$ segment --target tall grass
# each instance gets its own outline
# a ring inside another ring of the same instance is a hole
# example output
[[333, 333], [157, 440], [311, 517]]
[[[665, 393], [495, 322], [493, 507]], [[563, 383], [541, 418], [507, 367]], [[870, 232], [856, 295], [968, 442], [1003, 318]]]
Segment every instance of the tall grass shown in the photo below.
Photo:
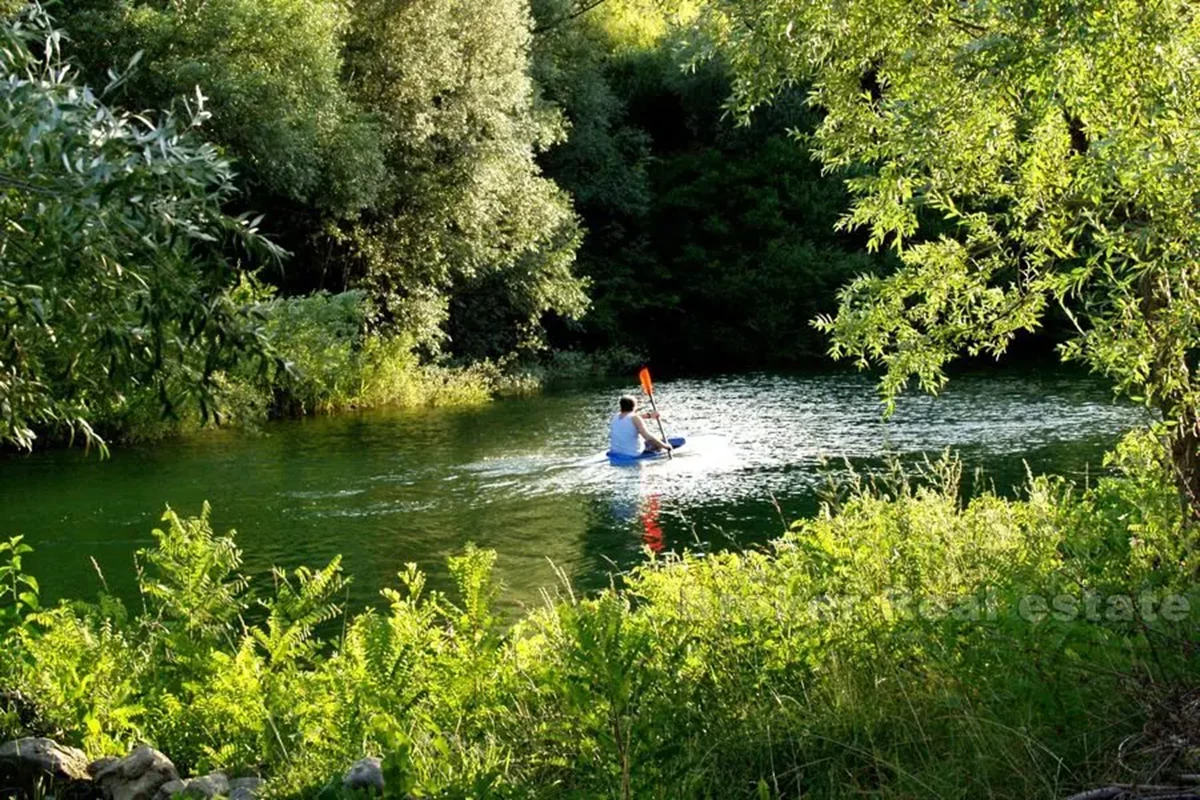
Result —
[[[657, 557], [623, 578], [621, 587], [581, 599], [564, 586], [545, 607], [510, 625], [492, 613], [494, 553], [470, 548], [450, 561], [458, 589], [454, 598], [426, 590], [421, 572], [407, 564], [376, 607], [351, 615], [339, 605], [344, 581], [339, 564], [252, 580], [243, 575], [233, 534], [216, 535], [206, 520], [167, 513], [155, 547], [139, 557], [143, 609], [131, 614], [113, 599], [8, 615], [0, 688], [19, 689], [40, 714], [0, 716], [10, 736], [37, 726], [61, 730], [92, 755], [119, 753], [135, 740], [153, 741], [186, 770], [264, 771], [279, 796], [318, 795], [352, 761], [367, 753], [383, 756], [393, 791], [438, 797], [976, 797], [1051, 798], [1112, 779], [1162, 779], [1194, 768], [1196, 747], [1168, 698], [1189, 697], [1195, 673], [1195, 541], [1151, 440], [1133, 436], [1111, 458], [1116, 473], [1083, 490], [1052, 477], [1033, 480], [1021, 500], [985, 494], [960, 501], [957, 463], [943, 460], [916, 477], [860, 479], [764, 552]], [[1150, 592], [1156, 605], [1127, 609], [1117, 598], [1145, 599]]]

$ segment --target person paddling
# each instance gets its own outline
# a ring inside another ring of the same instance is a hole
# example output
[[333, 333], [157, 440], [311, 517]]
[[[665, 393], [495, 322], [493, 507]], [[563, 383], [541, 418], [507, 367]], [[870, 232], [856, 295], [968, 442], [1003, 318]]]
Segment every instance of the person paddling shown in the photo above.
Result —
[[626, 395], [619, 398], [619, 411], [612, 419], [610, 433], [610, 453], [632, 457], [640, 455], [643, 451], [643, 443], [646, 450], [671, 452], [672, 448], [670, 444], [654, 436], [644, 424], [643, 419], [658, 419], [657, 412], [650, 412], [640, 415], [636, 413], [637, 402], [632, 396]]

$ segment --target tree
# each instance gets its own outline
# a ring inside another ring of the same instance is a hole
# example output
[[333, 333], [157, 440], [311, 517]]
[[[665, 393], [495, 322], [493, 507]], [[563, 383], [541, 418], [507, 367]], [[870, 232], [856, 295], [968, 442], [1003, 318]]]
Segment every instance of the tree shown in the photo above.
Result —
[[89, 80], [102, 82], [109, 66], [143, 53], [140, 65], [109, 98], [128, 108], [167, 108], [199, 89], [209, 98], [206, 134], [234, 162], [240, 191], [234, 206], [271, 210], [265, 224], [271, 235], [297, 254], [273, 280], [292, 291], [345, 287], [343, 273], [322, 256], [330, 250], [326, 234], [331, 228], [375, 205], [387, 177], [379, 132], [374, 121], [352, 101], [345, 83], [342, 44], [351, 19], [347, 4], [337, 0], [182, 0], [168, 3], [157, 0], [75, 0], [60, 11], [69, 42], [68, 53]]
[[[431, 0], [422, 3], [358, 0], [345, 54], [356, 100], [379, 120], [390, 178], [376, 207], [344, 232], [344, 245], [361, 283], [378, 298], [389, 319], [435, 351], [440, 345], [455, 288], [500, 284], [501, 292], [474, 292], [484, 306], [465, 302], [456, 309], [459, 327], [471, 328], [480, 339], [470, 356], [497, 355], [509, 345], [538, 346], [543, 314], [579, 315], [587, 305], [584, 284], [571, 270], [580, 232], [568, 195], [540, 174], [534, 155], [564, 135], [559, 114], [539, 99], [529, 75], [529, 14], [522, 0]], [[470, 322], [476, 312], [505, 322], [491, 337]]]
[[593, 301], [587, 316], [557, 338], [586, 346], [611, 346], [628, 336], [624, 318], [642, 308], [637, 281], [651, 266], [648, 222], [651, 200], [648, 170], [651, 159], [651, 136], [628, 119], [627, 96], [614, 75], [627, 60], [645, 57], [643, 49], [619, 36], [613, 29], [642, 9], [630, 8], [628, 0], [608, 0], [601, 6], [567, 0], [537, 0], [532, 5], [535, 28], [532, 65], [534, 77], [543, 96], [562, 110], [569, 128], [567, 138], [541, 155], [539, 162], [554, 181], [570, 193], [587, 230], [578, 258], [578, 270], [591, 282]]
[[[734, 107], [744, 115], [769, 100], [781, 88], [812, 81], [811, 101], [826, 113], [814, 136], [816, 152], [827, 168], [843, 171], [855, 200], [842, 225], [870, 230], [872, 246], [895, 248], [903, 267], [888, 277], [865, 275], [844, 288], [837, 317], [820, 319], [834, 355], [884, 369], [881, 390], [889, 405], [913, 376], [930, 392], [945, 385], [947, 364], [959, 353], [1001, 355], [1018, 331], [1035, 329], [1052, 306], [1062, 306], [1076, 326], [1062, 353], [1110, 377], [1119, 391], [1160, 411], [1176, 480], [1184, 498], [1200, 515], [1200, 386], [1195, 378], [1200, 330], [1200, 170], [1200, 86], [1193, 69], [1200, 52], [1200, 15], [1188, 0], [1000, 0], [993, 2], [881, 0], [715, 0], [707, 10], [706, 39], [731, 61], [736, 74]], [[922, 223], [941, 217], [937, 232]]]
[[228, 291], [238, 272], [232, 258], [270, 258], [280, 252], [257, 234], [253, 222], [224, 215], [220, 207], [233, 195], [232, 171], [213, 146], [200, 140], [195, 130], [206, 117], [201, 96], [193, 97], [185, 117], [167, 114], [158, 121], [112, 109], [89, 88], [78, 84], [59, 56], [61, 37], [40, 7], [32, 6], [0, 22], [0, 297], [0, 443], [31, 448], [35, 429], [69, 428], [102, 445], [92, 426], [97, 415], [131, 393], [155, 391], [169, 409], [184, 396], [198, 396], [203, 412], [211, 411], [218, 373], [239, 358], [265, 352], [254, 317], [231, 301]]
[[341, 39], [351, 20], [346, 5], [338, 0], [186, 0], [166, 4], [149, 0], [83, 0], [71, 4], [63, 19], [74, 45], [72, 55], [91, 77], [103, 75], [114, 58], [124, 60], [141, 51], [143, 67], [132, 74], [113, 98], [133, 107], [166, 107], [200, 88], [209, 99], [210, 135], [235, 158], [246, 190], [339, 218], [351, 216], [374, 203], [383, 174], [382, 156], [373, 123], [352, 103], [342, 83]]
[[568, 196], [539, 174], [534, 153], [564, 134], [556, 112], [538, 99], [529, 75], [529, 12], [522, 0], [439, 0], [430, 3], [323, 0], [78, 0], [65, 10], [66, 25], [89, 74], [103, 73], [102, 59], [144, 50], [144, 67], [125, 84], [121, 97], [127, 105], [159, 107], [198, 86], [211, 100], [210, 135], [233, 159], [245, 192], [234, 207], [270, 208], [269, 231], [297, 253], [281, 274], [268, 276], [291, 294], [319, 288], [365, 288], [380, 313], [372, 323], [411, 335], [430, 355], [440, 352], [450, 332], [452, 353], [468, 357], [498, 355], [507, 347], [537, 346], [543, 313], [580, 314], [587, 303], [582, 284], [572, 269], [579, 231]]
[[597, 7], [571, 0], [541, 0], [533, 5], [536, 20], [534, 74], [546, 95], [563, 108], [571, 127], [569, 138], [541, 157], [546, 173], [571, 192], [588, 231], [579, 255], [580, 271], [593, 281], [593, 305], [587, 317], [568, 330], [556, 331], [555, 342], [576, 348], [632, 348], [662, 364], [696, 370], [792, 365], [820, 357], [822, 338], [808, 323], [818, 312], [834, 308], [837, 287], [881, 259], [862, 252], [863, 237], [833, 230], [847, 199], [844, 186], [811, 161], [797, 158], [788, 130], [812, 131], [820, 116], [804, 105], [802, 91], [792, 91], [755, 116], [754, 125], [740, 128], [723, 111], [730, 89], [730, 70], [718, 57], [693, 70], [681, 70], [679, 23], [689, 17], [686, 7], [673, 13], [654, 0], [609, 0]]
[[820, 174], [819, 167], [796, 157], [795, 144], [783, 135], [769, 133], [769, 120], [763, 119], [757, 135], [729, 136], [727, 141], [664, 157], [655, 170], [654, 245], [659, 267], [647, 277], [645, 287], [653, 301], [661, 304], [639, 324], [654, 340], [652, 353], [696, 369], [745, 369], [749, 366], [796, 366], [821, 360], [823, 340], [809, 322], [835, 306], [838, 287], [855, 275], [878, 266], [878, 260], [833, 229], [846, 197], [841, 185]]

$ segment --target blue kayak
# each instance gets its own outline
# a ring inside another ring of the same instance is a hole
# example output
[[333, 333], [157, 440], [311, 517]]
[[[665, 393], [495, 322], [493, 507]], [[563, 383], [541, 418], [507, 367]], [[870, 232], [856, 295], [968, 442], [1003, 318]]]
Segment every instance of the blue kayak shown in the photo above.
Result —
[[[666, 451], [645, 450], [638, 455], [632, 456], [615, 453], [610, 451], [605, 454], [613, 464], [630, 464], [646, 460], [650, 460], [667, 457]], [[684, 437], [671, 437], [667, 440], [674, 449], [678, 449], [684, 445], [686, 441]]]

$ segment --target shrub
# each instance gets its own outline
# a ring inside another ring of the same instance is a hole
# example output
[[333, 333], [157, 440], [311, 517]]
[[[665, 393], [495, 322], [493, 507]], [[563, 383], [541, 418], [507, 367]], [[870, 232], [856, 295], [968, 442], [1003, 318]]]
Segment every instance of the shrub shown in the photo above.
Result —
[[278, 411], [289, 414], [326, 412], [347, 405], [359, 389], [362, 371], [363, 332], [366, 320], [365, 298], [361, 293], [350, 292], [334, 295], [323, 292], [308, 296], [273, 300], [262, 306], [267, 319], [268, 337], [286, 364], [286, 369], [274, 374], [270, 384]]
[[95, 428], [128, 404], [154, 398], [159, 407], [207, 418], [214, 409], [217, 375], [234, 364], [257, 360], [265, 354], [257, 319], [231, 300], [230, 291], [243, 263], [269, 263], [283, 254], [258, 234], [255, 221], [222, 213], [235, 194], [233, 168], [199, 133], [209, 115], [199, 92], [176, 113], [130, 113], [106, 104], [126, 75], [113, 72], [110, 86], [93, 89], [81, 83], [58, 49], [64, 37], [38, 3], [30, 3], [16, 14], [0, 13], [0, 216], [5, 221], [0, 263], [0, 444], [29, 450], [39, 435], [73, 439], [77, 433], [89, 444], [105, 445]]
[[[386, 406], [447, 406], [484, 404], [499, 394], [530, 393], [540, 388], [539, 380], [514, 370], [512, 363], [483, 361], [464, 366], [423, 363], [410, 335], [369, 332], [370, 307], [363, 293], [355, 291], [333, 294], [322, 292], [300, 297], [272, 298], [272, 291], [245, 279], [234, 296], [241, 302], [252, 305], [264, 321], [263, 333], [276, 359], [269, 363], [249, 362], [213, 376], [213, 405], [220, 423], [252, 426], [273, 417], [329, 413]], [[107, 434], [124, 441], [150, 440], [200, 429], [204, 421], [198, 410], [182, 409], [172, 417], [164, 417], [158, 393], [149, 388], [119, 396], [105, 407], [98, 426]]]

